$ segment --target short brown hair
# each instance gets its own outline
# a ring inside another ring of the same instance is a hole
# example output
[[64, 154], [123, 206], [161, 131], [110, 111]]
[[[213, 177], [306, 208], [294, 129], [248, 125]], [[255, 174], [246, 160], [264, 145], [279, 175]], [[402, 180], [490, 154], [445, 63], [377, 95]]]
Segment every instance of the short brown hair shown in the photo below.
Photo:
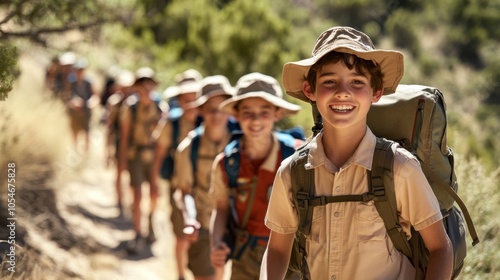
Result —
[[331, 63], [336, 63], [340, 61], [349, 69], [355, 68], [357, 73], [364, 74], [367, 72], [370, 74], [371, 78], [370, 84], [374, 91], [381, 90], [383, 89], [383, 74], [379, 65], [374, 62], [370, 60], [365, 60], [360, 58], [355, 55], [341, 52], [332, 51], [324, 56], [313, 65], [311, 66], [306, 78], [311, 87], [312, 92], [316, 92], [316, 82], [317, 74], [321, 69], [325, 65]]

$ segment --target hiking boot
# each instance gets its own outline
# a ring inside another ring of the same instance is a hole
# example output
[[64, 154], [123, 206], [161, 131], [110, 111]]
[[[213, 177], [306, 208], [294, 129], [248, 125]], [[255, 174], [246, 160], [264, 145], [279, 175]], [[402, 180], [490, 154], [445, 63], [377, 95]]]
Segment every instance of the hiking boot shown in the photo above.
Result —
[[153, 243], [157, 240], [156, 237], [153, 226], [152, 219], [152, 215], [150, 215], [149, 218], [149, 232], [147, 238], [148, 245]]
[[131, 255], [133, 255], [140, 254], [143, 250], [145, 246], [145, 241], [141, 234], [137, 234], [135, 238], [135, 239], [129, 241], [127, 247], [127, 253]]

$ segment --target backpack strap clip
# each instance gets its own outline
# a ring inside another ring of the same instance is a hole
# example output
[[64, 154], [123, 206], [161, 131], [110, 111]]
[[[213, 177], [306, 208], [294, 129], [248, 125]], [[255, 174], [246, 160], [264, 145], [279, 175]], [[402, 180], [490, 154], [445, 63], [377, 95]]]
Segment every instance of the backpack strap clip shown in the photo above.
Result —
[[304, 209], [308, 209], [309, 207], [309, 192], [303, 191], [298, 191], [296, 195], [298, 204], [298, 207]]
[[375, 182], [373, 183], [377, 185], [373, 186], [372, 184], [372, 189], [373, 199], [378, 201], [382, 201], [385, 200], [386, 190], [385, 192], [385, 187], [382, 185], [378, 185], [378, 184], [378, 181], [382, 182], [382, 178], [378, 177], [379, 178], [374, 178]]

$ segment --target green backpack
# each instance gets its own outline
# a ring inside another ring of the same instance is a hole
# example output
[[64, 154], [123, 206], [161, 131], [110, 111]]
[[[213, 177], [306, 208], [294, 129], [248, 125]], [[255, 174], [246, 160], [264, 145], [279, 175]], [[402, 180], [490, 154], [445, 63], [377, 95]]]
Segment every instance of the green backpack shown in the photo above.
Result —
[[[443, 222], [454, 249], [454, 259], [453, 278], [456, 278], [461, 271], [466, 254], [465, 226], [464, 219], [472, 239], [473, 246], [480, 242], [471, 218], [464, 203], [457, 194], [458, 186], [454, 169], [454, 160], [453, 151], [446, 144], [446, 111], [443, 95], [438, 89], [419, 85], [400, 85], [395, 93], [383, 96], [379, 102], [373, 104], [368, 116], [368, 125], [374, 134], [378, 137], [373, 160], [372, 170], [369, 174], [368, 192], [356, 195], [332, 196], [314, 196], [314, 169], [307, 170], [304, 168], [309, 150], [309, 144], [305, 145], [293, 155], [291, 177], [293, 200], [299, 216], [299, 225], [296, 233], [289, 266], [289, 272], [300, 273], [303, 279], [310, 279], [306, 258], [306, 238], [310, 233], [313, 208], [331, 203], [359, 201], [374, 201], [378, 212], [383, 220], [389, 236], [397, 249], [407, 256], [417, 270], [415, 279], [424, 279], [428, 260], [428, 253], [420, 235], [412, 227], [412, 238], [408, 240], [400, 225], [398, 220], [392, 172], [393, 168], [394, 150], [401, 145], [419, 159], [423, 171], [439, 202], [444, 218]], [[312, 103], [315, 117], [315, 135], [319, 130], [321, 120], [316, 109]], [[454, 204], [458, 204], [462, 212]]]

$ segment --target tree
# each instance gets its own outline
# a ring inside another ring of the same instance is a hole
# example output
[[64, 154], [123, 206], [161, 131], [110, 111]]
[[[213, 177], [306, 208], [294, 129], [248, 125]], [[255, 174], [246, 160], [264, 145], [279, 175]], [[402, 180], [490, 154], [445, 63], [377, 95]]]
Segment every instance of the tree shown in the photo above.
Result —
[[65, 0], [8, 0], [0, 2], [0, 67], [0, 76], [1, 80], [0, 89], [0, 100], [4, 100], [12, 88], [12, 84], [16, 76], [17, 52], [15, 46], [9, 43], [19, 39], [27, 39], [38, 44], [45, 46], [50, 47], [49, 39], [50, 35], [63, 33], [72, 30], [76, 30], [87, 31], [85, 30], [97, 31], [105, 22], [116, 21], [125, 19], [126, 14], [117, 14], [116, 11], [127, 11], [127, 9], [120, 9], [114, 1], [107, 1], [103, 0], [95, 1]]

